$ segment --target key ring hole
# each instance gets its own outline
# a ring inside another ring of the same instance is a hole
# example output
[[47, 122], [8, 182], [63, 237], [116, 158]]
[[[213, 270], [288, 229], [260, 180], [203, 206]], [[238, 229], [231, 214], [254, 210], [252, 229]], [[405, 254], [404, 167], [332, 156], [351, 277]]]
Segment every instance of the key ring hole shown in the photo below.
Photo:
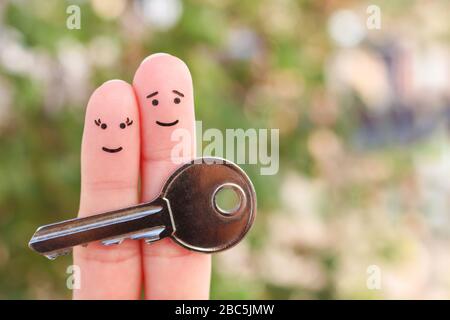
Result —
[[233, 183], [227, 183], [218, 187], [215, 191], [213, 195], [213, 205], [216, 210], [221, 214], [225, 216], [230, 216], [238, 212], [241, 208], [244, 202], [245, 198], [245, 194], [241, 187]]

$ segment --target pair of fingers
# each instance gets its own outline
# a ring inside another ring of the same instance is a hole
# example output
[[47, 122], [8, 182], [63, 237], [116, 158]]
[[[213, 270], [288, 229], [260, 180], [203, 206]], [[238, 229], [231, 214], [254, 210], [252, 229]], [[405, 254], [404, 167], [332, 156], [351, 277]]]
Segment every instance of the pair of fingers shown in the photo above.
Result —
[[[180, 164], [171, 160], [171, 152], [176, 142], [171, 137], [173, 130], [182, 128], [193, 138], [184, 141], [191, 144], [184, 146], [186, 160], [195, 156], [195, 123], [192, 81], [188, 67], [179, 59], [167, 54], [154, 54], [144, 60], [136, 72], [132, 86], [121, 80], [107, 81], [93, 93], [89, 101], [86, 113], [81, 155], [81, 190], [79, 216], [86, 216], [151, 200], [158, 195], [165, 181]], [[150, 244], [141, 241], [127, 240], [116, 246], [106, 246], [96, 243], [74, 248], [74, 264], [80, 267], [80, 288], [74, 291], [75, 299], [139, 299], [143, 290], [146, 299], [208, 299], [211, 262], [209, 255], [189, 251], [175, 244], [169, 238]], [[139, 177], [141, 184], [141, 195], [139, 195]]]

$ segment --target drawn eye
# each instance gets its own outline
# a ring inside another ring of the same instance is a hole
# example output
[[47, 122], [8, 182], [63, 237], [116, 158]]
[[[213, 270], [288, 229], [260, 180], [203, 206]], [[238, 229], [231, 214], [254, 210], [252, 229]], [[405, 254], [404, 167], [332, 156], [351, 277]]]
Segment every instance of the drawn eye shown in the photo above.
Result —
[[181, 92], [177, 90], [172, 90], [172, 92], [178, 96], [179, 96], [179, 97], [175, 97], [173, 101], [174, 101], [175, 104], [179, 104], [181, 101], [180, 97], [183, 97], [184, 97], [184, 94]]
[[[157, 95], [158, 93], [158, 91], [156, 91], [146, 96], [147, 99], [149, 99]], [[160, 103], [159, 102], [157, 99], [153, 99], [152, 101], [152, 105], [155, 106], [156, 106]]]
[[105, 129], [107, 128], [107, 124], [103, 123], [102, 123], [100, 119], [96, 119], [98, 120], [94, 120], [94, 121], [96, 125], [102, 127], [100, 128]]
[[127, 117], [126, 122], [124, 123], [120, 123], [120, 128], [123, 129], [124, 129], [128, 126], [132, 125], [133, 123], [134, 122]]

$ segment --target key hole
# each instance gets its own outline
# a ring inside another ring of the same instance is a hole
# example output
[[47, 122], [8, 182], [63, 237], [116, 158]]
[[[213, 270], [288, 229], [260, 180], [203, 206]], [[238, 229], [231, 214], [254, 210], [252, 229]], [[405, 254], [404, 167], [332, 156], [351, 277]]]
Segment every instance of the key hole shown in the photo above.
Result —
[[230, 216], [237, 212], [241, 208], [243, 200], [246, 197], [241, 187], [235, 184], [228, 183], [220, 186], [215, 192], [213, 198], [213, 204], [216, 210], [220, 213], [226, 216]]

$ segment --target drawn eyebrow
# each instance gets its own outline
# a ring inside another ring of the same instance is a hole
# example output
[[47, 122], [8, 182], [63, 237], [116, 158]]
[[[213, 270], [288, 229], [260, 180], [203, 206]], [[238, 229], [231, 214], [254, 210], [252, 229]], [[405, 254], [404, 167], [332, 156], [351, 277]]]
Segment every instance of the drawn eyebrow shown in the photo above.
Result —
[[158, 91], [154, 92], [146, 96], [148, 97], [145, 98], [150, 98], [158, 94]]
[[172, 92], [182, 97], [184, 97], [184, 94], [176, 90], [172, 90]]

